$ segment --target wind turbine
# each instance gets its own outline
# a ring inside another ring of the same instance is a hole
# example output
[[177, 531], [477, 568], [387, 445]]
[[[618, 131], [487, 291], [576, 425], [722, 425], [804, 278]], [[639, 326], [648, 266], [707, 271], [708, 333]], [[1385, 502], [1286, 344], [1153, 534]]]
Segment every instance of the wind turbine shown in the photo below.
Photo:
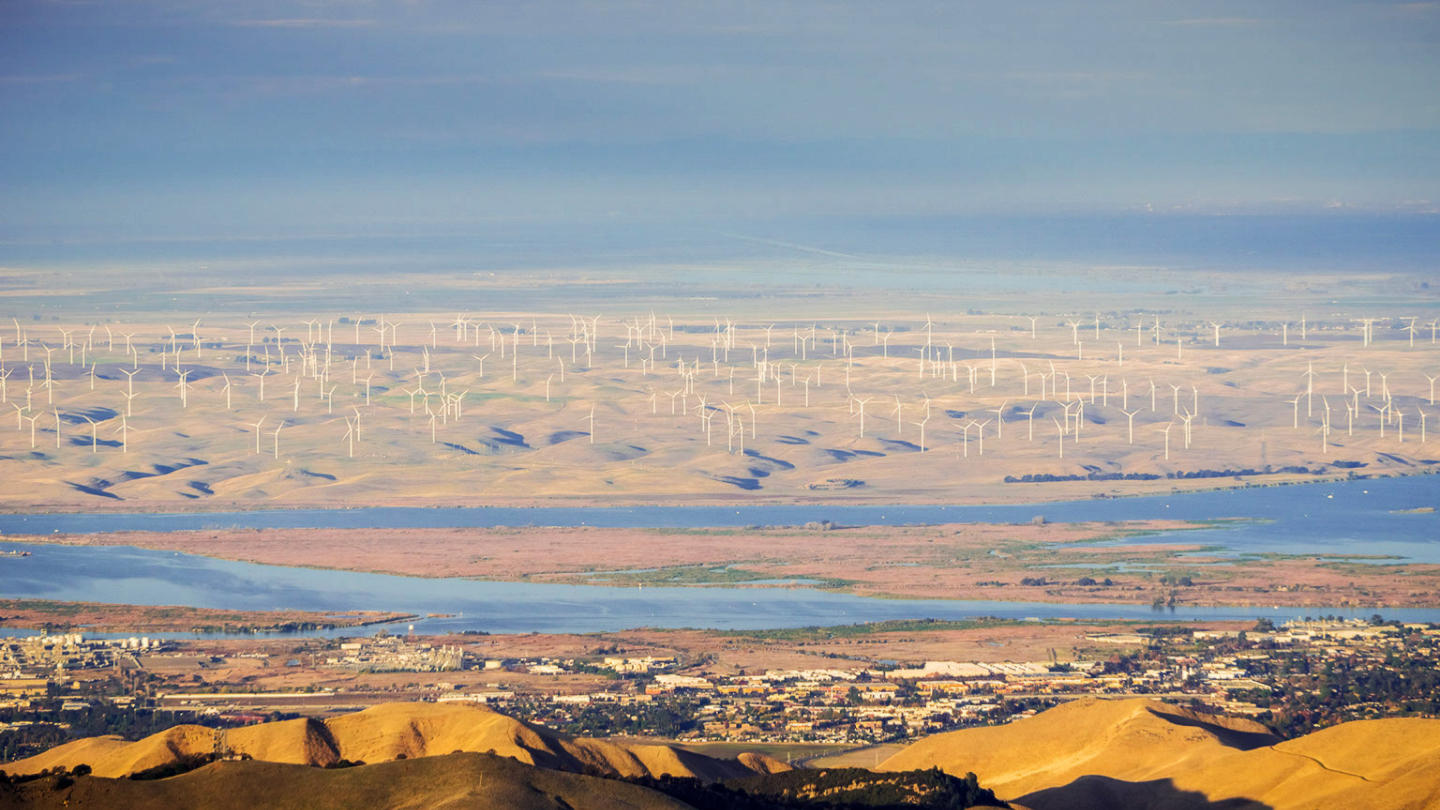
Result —
[[121, 436], [122, 448], [122, 453], [128, 453], [128, 426], [127, 417], [122, 416], [120, 425], [115, 432]]
[[[82, 415], [90, 424], [92, 428], [92, 454], [98, 452], [98, 426], [96, 422], [87, 415]], [[1422, 429], [1422, 437], [1423, 435], [1423, 427]]]
[[1130, 412], [1122, 410], [1121, 412], [1127, 416], [1128, 424], [1128, 443], [1133, 445], [1133, 417], [1141, 411], [1138, 408], [1135, 412]]
[[21, 417], [30, 422], [30, 432], [31, 448], [33, 449], [36, 445], [36, 438], [35, 434], [36, 430], [36, 423], [41, 414], [37, 413], [33, 416], [27, 416]]
[[927, 414], [925, 418], [917, 422], [911, 423], [920, 428], [920, 442], [919, 440], [920, 451], [922, 454], [926, 451], [925, 442], [925, 430], [926, 424], [930, 418]]
[[983, 426], [988, 425], [991, 420], [988, 419], [983, 422], [979, 422], [976, 426], [977, 430], [977, 436], [979, 440], [979, 455], [983, 455]]
[[258, 455], [261, 451], [260, 445], [261, 437], [261, 433], [260, 429], [267, 417], [263, 415], [256, 423], [252, 423], [251, 425], [255, 431], [255, 453]]
[[988, 410], [997, 414], [996, 420], [997, 424], [997, 440], [1003, 438], [1003, 417], [1004, 411], [1009, 402], [1006, 398], [999, 407]]
[[346, 425], [346, 430], [342, 440], [347, 441], [348, 449], [348, 458], [354, 458], [354, 443], [356, 436], [356, 432], [355, 428], [358, 423], [358, 416], [353, 424], [349, 417], [344, 417]]
[[1416, 318], [1412, 317], [1406, 316], [1410, 322], [1407, 327], [1403, 327], [1409, 334], [1409, 347], [1413, 349], [1415, 336], [1417, 331], [1416, 322]]
[[861, 398], [856, 397], [852, 401], [858, 405], [859, 425], [859, 434], [862, 439], [864, 436], [865, 405], [874, 397]]

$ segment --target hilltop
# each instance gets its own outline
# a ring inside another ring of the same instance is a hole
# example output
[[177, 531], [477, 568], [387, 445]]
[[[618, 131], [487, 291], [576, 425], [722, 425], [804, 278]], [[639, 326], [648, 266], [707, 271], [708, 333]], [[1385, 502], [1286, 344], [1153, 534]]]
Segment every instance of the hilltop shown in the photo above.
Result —
[[1003, 726], [969, 729], [937, 735], [913, 744], [881, 764], [881, 769], [898, 771], [935, 767], [957, 776], [972, 771], [999, 796], [1039, 810], [1211, 808], [1221, 803], [1235, 810], [1303, 810], [1321, 806], [1407, 809], [1437, 806], [1440, 784], [1432, 769], [1440, 754], [1440, 720], [1394, 719], [1350, 722], [1283, 743], [1257, 723], [1197, 713], [1145, 699], [1114, 701], [1087, 699], [1064, 704], [1028, 719]]
[[85, 763], [99, 777], [122, 777], [159, 768], [185, 759], [212, 755], [221, 744], [234, 756], [274, 763], [327, 767], [347, 762], [374, 763], [417, 759], [459, 752], [492, 753], [551, 770], [622, 777], [691, 777], [711, 781], [786, 770], [788, 765], [754, 753], [739, 760], [716, 759], [672, 746], [625, 744], [561, 734], [472, 704], [393, 703], [327, 720], [304, 718], [263, 724], [230, 730], [221, 738], [213, 728], [181, 725], [131, 743], [114, 736], [78, 740], [5, 766], [10, 774], [31, 774], [60, 766], [68, 770]]
[[[985, 805], [1003, 799], [1019, 810], [1309, 810], [1320, 807], [1363, 807], [1375, 810], [1420, 810], [1440, 804], [1440, 781], [1432, 767], [1440, 757], [1440, 719], [1390, 719], [1350, 722], [1284, 742], [1253, 721], [1208, 715], [1146, 699], [1108, 701], [1085, 698], [1008, 725], [976, 728], [932, 736], [902, 750], [873, 771], [855, 768], [790, 771], [785, 764], [756, 753], [725, 761], [662, 745], [632, 745], [565, 735], [470, 705], [390, 704], [324, 721], [306, 718], [234, 729], [220, 738], [213, 729], [184, 725], [133, 743], [110, 737], [79, 740], [5, 767], [9, 773], [29, 776], [0, 784], [0, 809], [90, 806], [148, 808], [345, 807], [363, 795], [366, 807], [647, 808], [809, 808], [828, 801], [839, 807], [939, 807]], [[224, 748], [232, 758], [211, 761]]]
[[13, 786], [0, 785], [0, 808], [123, 807], [132, 810], [170, 810], [179, 806], [196, 810], [245, 810], [262, 807], [272, 810], [323, 810], [362, 806], [370, 810], [397, 810], [420, 807], [431, 809], [490, 807], [512, 810], [560, 810], [571, 807], [592, 810], [679, 810], [688, 806], [657, 791], [615, 780], [530, 766], [506, 757], [467, 752], [341, 769], [325, 769], [262, 761], [223, 761], [167, 779], [139, 780], [87, 777], [38, 780]]

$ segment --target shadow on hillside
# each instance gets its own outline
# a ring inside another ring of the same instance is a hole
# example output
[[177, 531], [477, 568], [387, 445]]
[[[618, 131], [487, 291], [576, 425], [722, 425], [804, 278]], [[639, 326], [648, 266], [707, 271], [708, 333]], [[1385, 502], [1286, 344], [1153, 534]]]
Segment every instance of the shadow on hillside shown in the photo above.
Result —
[[1218, 738], [1221, 743], [1229, 747], [1247, 751], [1276, 744], [1282, 741], [1272, 734], [1265, 732], [1251, 732], [1232, 729], [1215, 722], [1194, 719], [1166, 712], [1162, 715], [1166, 721], [1176, 725], [1203, 729]]
[[1180, 790], [1168, 779], [1139, 782], [1131, 782], [1094, 775], [1080, 778], [1066, 785], [1033, 792], [1013, 800], [1017, 803], [1033, 810], [1114, 810], [1119, 807], [1128, 810], [1272, 810], [1271, 805], [1247, 799], [1227, 799], [1213, 802], [1199, 792]]

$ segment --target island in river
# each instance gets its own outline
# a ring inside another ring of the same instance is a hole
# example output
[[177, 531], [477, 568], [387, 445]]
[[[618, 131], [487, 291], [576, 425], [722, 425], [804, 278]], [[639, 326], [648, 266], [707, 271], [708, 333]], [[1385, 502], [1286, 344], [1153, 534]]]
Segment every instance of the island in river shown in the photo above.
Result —
[[1145, 541], [1146, 536], [1210, 527], [1214, 524], [1153, 520], [1118, 522], [847, 527], [822, 522], [795, 527], [686, 529], [567, 527], [360, 529], [250, 529], [8, 537], [9, 541], [89, 546], [131, 546], [255, 563], [425, 577], [619, 586], [697, 586], [812, 587], [873, 597], [1043, 602], [1245, 606], [1440, 607], [1440, 565], [1357, 554], [1240, 553], [1200, 543]]
[[0, 623], [6, 627], [61, 633], [81, 631], [99, 633], [277, 633], [367, 626], [420, 618], [411, 614], [379, 611], [350, 611], [328, 612], [291, 610], [241, 611], [179, 606], [150, 606], [36, 599], [0, 599]]

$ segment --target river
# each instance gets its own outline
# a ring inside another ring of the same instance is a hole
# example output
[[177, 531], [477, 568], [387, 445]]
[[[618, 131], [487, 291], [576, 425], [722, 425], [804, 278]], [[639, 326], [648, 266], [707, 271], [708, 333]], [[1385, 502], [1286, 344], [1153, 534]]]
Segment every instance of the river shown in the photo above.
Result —
[[[125, 547], [0, 544], [0, 549], [29, 549], [33, 556], [0, 558], [0, 595], [19, 597], [232, 609], [379, 610], [454, 615], [417, 621], [416, 632], [593, 632], [646, 626], [757, 629], [914, 618], [958, 619], [968, 617], [1138, 619], [1290, 619], [1318, 613], [1369, 617], [1374, 608], [1182, 608], [1157, 610], [1141, 605], [873, 599], [801, 588], [624, 588], [430, 579], [260, 565]], [[1238, 553], [1299, 553], [1381, 555], [1417, 562], [1440, 562], [1440, 516], [1406, 511], [1440, 501], [1440, 477], [1413, 477], [1228, 490], [1123, 499], [1002, 506], [805, 506], [476, 509], [385, 508], [192, 514], [37, 514], [0, 516], [0, 531], [11, 534], [82, 533], [127, 530], [163, 531], [220, 527], [297, 527], [358, 528], [531, 526], [706, 527], [797, 524], [818, 520], [871, 525], [978, 522], [1027, 522], [1038, 515], [1052, 521], [1241, 518], [1247, 522], [1116, 542], [1204, 543]], [[1440, 622], [1440, 609], [1386, 610], [1386, 617]]]

